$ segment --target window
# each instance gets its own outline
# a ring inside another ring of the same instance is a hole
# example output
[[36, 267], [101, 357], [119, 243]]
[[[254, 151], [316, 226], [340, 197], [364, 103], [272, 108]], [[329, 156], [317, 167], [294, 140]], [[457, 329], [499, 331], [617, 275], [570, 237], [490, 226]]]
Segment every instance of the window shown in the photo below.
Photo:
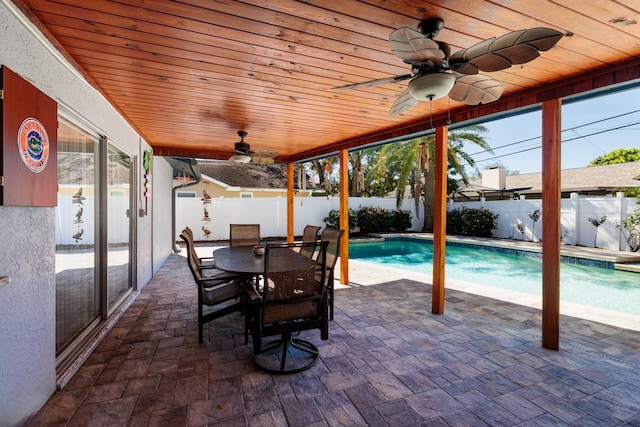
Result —
[[196, 193], [194, 192], [177, 192], [176, 194], [178, 198], [194, 198], [196, 197]]

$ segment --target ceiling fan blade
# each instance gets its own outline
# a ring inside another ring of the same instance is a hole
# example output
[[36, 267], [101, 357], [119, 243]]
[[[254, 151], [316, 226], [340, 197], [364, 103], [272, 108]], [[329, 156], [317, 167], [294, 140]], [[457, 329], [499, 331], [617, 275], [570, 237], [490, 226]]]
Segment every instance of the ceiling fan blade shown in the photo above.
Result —
[[274, 164], [275, 162], [274, 158], [268, 157], [253, 156], [251, 161], [254, 163], [263, 165], [267, 165]]
[[458, 78], [455, 85], [449, 93], [449, 97], [456, 101], [463, 102], [468, 105], [474, 105], [490, 103], [500, 98], [504, 89], [500, 81], [486, 75], [477, 74], [475, 75], [464, 75]]
[[257, 157], [274, 158], [278, 157], [279, 153], [275, 151], [271, 150], [257, 150], [253, 152], [253, 155]]
[[280, 154], [272, 150], [257, 150], [253, 152], [251, 161], [254, 163], [265, 165], [273, 164], [275, 162], [274, 159]]
[[[462, 52], [457, 52], [452, 56], [454, 64], [459, 62], [460, 58], [470, 64], [482, 71], [489, 72], [499, 71], [510, 67], [515, 64], [521, 64], [532, 61], [538, 57], [540, 51], [545, 51], [553, 47], [564, 35], [560, 32], [551, 28], [537, 27], [536, 28], [514, 31], [497, 38], [488, 39], [474, 45]], [[451, 66], [455, 71], [470, 74], [463, 71], [464, 67]]]
[[449, 65], [451, 70], [458, 73], [470, 75], [477, 74], [479, 70], [476, 66], [471, 64], [464, 58], [465, 50], [460, 50], [451, 55], [449, 59]]
[[368, 87], [375, 87], [381, 85], [390, 83], [394, 83], [406, 80], [411, 78], [413, 76], [410, 74], [401, 74], [403, 75], [398, 75], [357, 83], [340, 86], [332, 88], [335, 89], [350, 89]]
[[436, 63], [444, 61], [445, 57], [445, 53], [441, 49], [439, 44], [433, 40], [426, 37], [421, 33], [407, 27], [403, 27], [392, 32], [389, 37], [389, 43], [393, 54], [407, 62], [419, 62], [423, 60], [430, 60]]
[[418, 101], [410, 94], [408, 87], [399, 95], [392, 105], [389, 111], [389, 115], [394, 116], [399, 115], [410, 108], [414, 106]]
[[535, 27], [527, 30], [522, 35], [518, 41], [519, 44], [526, 43], [535, 47], [540, 51], [546, 51], [554, 47], [559, 40], [563, 37], [563, 33], [551, 28], [543, 27]]

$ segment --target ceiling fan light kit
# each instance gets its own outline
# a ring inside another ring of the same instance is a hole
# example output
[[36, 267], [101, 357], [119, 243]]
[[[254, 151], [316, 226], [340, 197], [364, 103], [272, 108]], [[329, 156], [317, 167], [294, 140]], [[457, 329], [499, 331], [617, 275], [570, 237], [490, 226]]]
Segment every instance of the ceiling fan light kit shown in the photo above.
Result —
[[447, 95], [455, 85], [456, 79], [454, 75], [449, 73], [433, 73], [431, 74], [427, 74], [416, 77], [409, 82], [408, 89], [413, 98], [419, 101], [424, 100], [433, 100], [441, 98]]
[[389, 111], [389, 115], [398, 115], [412, 107], [419, 101], [427, 100], [431, 101], [448, 95], [451, 99], [470, 105], [489, 103], [499, 99], [504, 89], [502, 83], [490, 76], [479, 74], [480, 71], [487, 72], [501, 71], [515, 64], [523, 64], [533, 60], [540, 56], [539, 52], [549, 50], [563, 37], [563, 33], [551, 28], [539, 27], [514, 31], [497, 38], [495, 37], [484, 40], [468, 48], [451, 54], [451, 48], [446, 42], [433, 40], [444, 27], [444, 20], [432, 17], [420, 21], [417, 31], [406, 27], [399, 28], [389, 35], [389, 43], [392, 53], [412, 67], [412, 73], [399, 75], [337, 87], [334, 89], [351, 89], [373, 87], [388, 83], [395, 83], [410, 79], [408, 86], [397, 98]]
[[228, 161], [234, 163], [248, 163], [252, 160], [251, 156], [240, 154], [236, 154], [229, 158]]

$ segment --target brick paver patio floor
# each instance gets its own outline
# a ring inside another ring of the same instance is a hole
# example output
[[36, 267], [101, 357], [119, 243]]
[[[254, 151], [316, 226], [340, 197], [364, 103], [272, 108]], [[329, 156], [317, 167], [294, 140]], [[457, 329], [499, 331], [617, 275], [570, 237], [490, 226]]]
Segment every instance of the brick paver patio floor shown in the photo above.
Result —
[[251, 360], [251, 343], [244, 345], [240, 312], [205, 325], [205, 344], [197, 343], [196, 291], [184, 258], [176, 253], [169, 258], [116, 325], [62, 391], [56, 392], [45, 406], [26, 424], [30, 426], [413, 426], [528, 426], [551, 425], [593, 426], [640, 425], [640, 332], [562, 316], [560, 352], [546, 350], [541, 347], [539, 310], [458, 291], [446, 290], [445, 315], [431, 315], [431, 286], [407, 279], [390, 279], [384, 283], [367, 286], [354, 285], [337, 290], [335, 319], [330, 325], [330, 340], [321, 342], [318, 331], [306, 331], [302, 336], [318, 345], [322, 358], [313, 368], [297, 375], [273, 376], [255, 369]]

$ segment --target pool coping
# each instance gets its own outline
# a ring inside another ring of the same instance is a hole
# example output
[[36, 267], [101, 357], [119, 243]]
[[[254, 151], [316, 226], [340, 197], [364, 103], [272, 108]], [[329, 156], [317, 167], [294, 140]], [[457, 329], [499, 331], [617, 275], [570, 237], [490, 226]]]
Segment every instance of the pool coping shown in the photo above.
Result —
[[[589, 260], [585, 264], [598, 265], [605, 268], [611, 268], [633, 272], [640, 272], [640, 253], [628, 252], [578, 246], [561, 245], [561, 257], [564, 262], [576, 263], [572, 260]], [[542, 254], [542, 242], [532, 242], [519, 240], [446, 235], [446, 243], [458, 246], [480, 246], [504, 249], [508, 251], [520, 251]], [[350, 243], [383, 241], [387, 239], [400, 239], [433, 241], [433, 233], [370, 233], [368, 237], [350, 239]]]

